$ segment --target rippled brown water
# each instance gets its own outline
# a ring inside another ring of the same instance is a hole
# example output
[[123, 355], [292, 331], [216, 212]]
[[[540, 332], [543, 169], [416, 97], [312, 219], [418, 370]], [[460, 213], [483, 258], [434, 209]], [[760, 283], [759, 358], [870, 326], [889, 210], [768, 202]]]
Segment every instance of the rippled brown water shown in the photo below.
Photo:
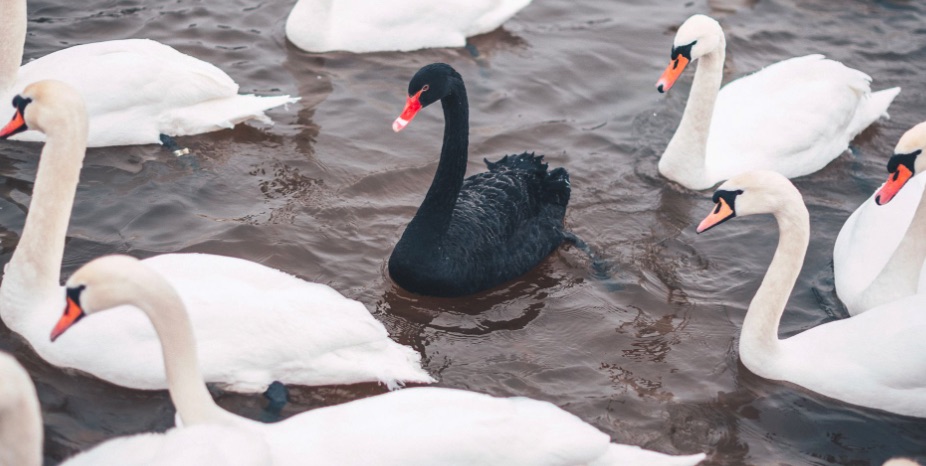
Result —
[[[709, 192], [692, 192], [667, 183], [656, 171], [656, 162], [681, 115], [692, 73], [665, 97], [652, 86], [666, 64], [675, 27], [695, 12], [720, 17], [728, 38], [727, 80], [786, 57], [819, 52], [873, 75], [875, 89], [901, 85], [904, 89], [891, 109], [893, 119], [873, 126], [853, 142], [852, 150], [816, 174], [796, 180], [811, 210], [811, 248], [781, 326], [783, 337], [847, 315], [833, 292], [832, 247], [843, 220], [884, 180], [886, 160], [900, 134], [925, 118], [926, 5], [912, 1], [647, 1], [537, 0], [498, 31], [472, 39], [476, 54], [460, 48], [405, 53], [307, 55], [285, 42], [282, 25], [293, 1], [221, 0], [87, 0], [83, 2], [32, 0], [25, 58], [39, 57], [67, 45], [139, 36], [158, 40], [224, 68], [247, 92], [299, 94], [301, 103], [271, 113], [277, 125], [267, 128], [240, 126], [236, 130], [180, 139], [195, 152], [195, 159], [179, 160], [155, 146], [90, 150], [85, 164], [65, 252], [65, 276], [93, 257], [117, 251], [142, 256], [179, 251], [212, 252], [242, 257], [325, 283], [366, 304], [401, 342], [415, 346], [441, 385], [500, 395], [524, 395], [557, 403], [621, 441], [671, 453], [708, 452], [710, 464], [876, 464], [893, 455], [926, 456], [926, 421], [846, 405], [789, 385], [760, 379], [740, 365], [735, 346], [744, 312], [770, 260], [777, 234], [772, 218], [743, 219], [701, 237], [693, 228], [710, 207]], [[460, 299], [424, 299], [399, 290], [385, 276], [385, 260], [422, 198], [436, 167], [443, 121], [439, 110], [426, 109], [406, 132], [393, 134], [389, 125], [403, 106], [407, 81], [420, 66], [437, 60], [451, 63], [465, 78], [470, 97], [472, 125], [470, 173], [485, 169], [479, 160], [530, 149], [545, 153], [552, 166], [567, 166], [575, 188], [566, 223], [610, 262], [612, 278], [596, 277], [583, 253], [565, 246], [520, 280], [482, 295]], [[0, 327], [0, 348], [14, 352], [28, 367], [38, 386], [46, 422], [46, 464], [52, 464], [110, 437], [169, 427], [174, 413], [165, 392], [136, 392], [49, 367], [6, 329]], [[5, 262], [18, 241], [34, 178], [39, 146], [0, 143], [0, 245]], [[285, 415], [383, 392], [382, 387], [365, 386], [294, 389]], [[263, 399], [216, 392], [220, 405], [249, 417], [261, 417]]]

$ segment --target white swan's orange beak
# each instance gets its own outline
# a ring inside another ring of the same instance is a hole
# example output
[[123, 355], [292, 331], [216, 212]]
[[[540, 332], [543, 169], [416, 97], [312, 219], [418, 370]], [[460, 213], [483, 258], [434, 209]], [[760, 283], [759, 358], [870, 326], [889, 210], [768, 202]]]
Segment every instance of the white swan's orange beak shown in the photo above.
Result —
[[875, 202], [879, 205], [883, 205], [891, 201], [893, 198], [913, 175], [913, 172], [903, 164], [899, 164], [896, 171], [890, 175], [888, 179], [879, 190], [875, 197]]
[[13, 117], [10, 122], [0, 130], [0, 139], [5, 139], [13, 135], [28, 129], [21, 110], [17, 109]]
[[50, 338], [53, 343], [57, 338], [78, 321], [86, 315], [77, 303], [76, 303], [68, 296], [66, 299], [66, 307], [62, 316], [52, 331]]
[[729, 219], [735, 217], [735, 213], [732, 208], [728, 205], [726, 200], [720, 198], [716, 204], [715, 207], [708, 216], [704, 218], [697, 228], [696, 232], [701, 233], [720, 224]]
[[424, 89], [422, 89], [415, 94], [408, 97], [403, 111], [399, 117], [394, 121], [392, 127], [395, 132], [398, 132], [404, 129], [422, 107], [419, 98]]
[[659, 79], [656, 84], [657, 90], [661, 93], [667, 92], [674, 84], [690, 61], [683, 55], [679, 54], [676, 58], [672, 60]]

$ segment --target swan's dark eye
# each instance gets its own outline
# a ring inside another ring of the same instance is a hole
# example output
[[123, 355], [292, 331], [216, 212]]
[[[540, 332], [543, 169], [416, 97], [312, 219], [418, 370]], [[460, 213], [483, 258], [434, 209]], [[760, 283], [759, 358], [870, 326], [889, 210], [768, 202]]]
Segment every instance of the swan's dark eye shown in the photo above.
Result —
[[430, 85], [426, 84], [421, 88], [421, 92], [424, 92], [429, 90], [429, 86]]

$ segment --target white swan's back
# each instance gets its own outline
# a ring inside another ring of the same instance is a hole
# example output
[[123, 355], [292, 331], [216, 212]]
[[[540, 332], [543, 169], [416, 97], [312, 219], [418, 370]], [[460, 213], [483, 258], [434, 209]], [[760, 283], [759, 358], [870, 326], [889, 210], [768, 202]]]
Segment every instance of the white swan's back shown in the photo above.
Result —
[[[640, 453], [636, 447], [628, 447], [632, 457], [624, 456], [621, 449], [612, 451], [609, 437], [573, 415], [549, 403], [520, 397], [501, 398], [455, 389], [425, 387], [413, 388], [304, 413], [283, 423], [267, 426], [267, 441], [272, 445], [289, 445], [287, 458], [311, 457], [315, 464], [363, 465], [460, 465], [493, 464], [514, 466], [607, 464], [628, 466], [693, 465], [703, 460], [704, 454], [675, 457], [653, 452]], [[634, 463], [627, 458], [644, 458], [646, 462]], [[277, 457], [278, 464], [287, 464], [282, 457]], [[362, 447], [358, 449], [357, 439], [362, 439]]]
[[887, 115], [887, 108], [900, 89], [895, 88], [870, 94], [870, 76], [835, 61], [826, 59], [820, 54], [788, 59], [771, 65], [753, 74], [734, 81], [723, 88], [717, 98], [707, 147], [706, 166], [710, 177], [719, 181], [750, 170], [763, 169], [775, 171], [791, 178], [813, 173], [844, 152], [852, 138], [880, 117]]
[[[258, 97], [250, 95], [238, 95], [238, 85], [223, 71], [211, 64], [184, 54], [159, 42], [143, 39], [129, 39], [93, 43], [62, 49], [21, 66], [13, 92], [17, 92], [30, 83], [48, 79], [60, 80], [77, 89], [84, 97], [90, 119], [89, 147], [160, 143], [160, 134], [182, 136], [230, 128], [240, 122], [251, 119], [269, 122], [263, 112], [267, 109], [296, 101], [288, 96]], [[11, 138], [16, 140], [43, 141], [45, 136], [36, 131], [28, 131]], [[0, 119], [6, 120], [12, 113], [8, 106], [3, 105], [0, 111]]]
[[421, 0], [403, 0], [388, 2], [372, 0], [299, 0], [286, 21], [286, 34], [288, 39], [299, 48], [310, 52], [347, 51], [360, 53], [380, 51], [405, 51], [438, 47], [463, 47], [467, 37], [492, 31], [531, 2], [531, 0], [451, 0], [436, 2]]

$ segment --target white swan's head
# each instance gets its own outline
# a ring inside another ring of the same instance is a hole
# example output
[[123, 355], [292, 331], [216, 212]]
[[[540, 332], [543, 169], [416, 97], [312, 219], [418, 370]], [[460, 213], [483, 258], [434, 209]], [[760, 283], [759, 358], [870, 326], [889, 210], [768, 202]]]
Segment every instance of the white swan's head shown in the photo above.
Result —
[[668, 92], [688, 64], [697, 59], [720, 48], [725, 46], [723, 32], [719, 23], [711, 17], [701, 14], [697, 14], [692, 16], [682, 24], [675, 36], [668, 66], [656, 84], [657, 90], [661, 92]]
[[770, 213], [775, 214], [784, 209], [796, 200], [802, 203], [803, 199], [796, 187], [785, 177], [777, 172], [761, 170], [757, 170], [741, 174], [723, 183], [715, 192], [712, 198], [715, 205], [711, 211], [697, 227], [697, 233], [702, 233], [734, 217]]
[[85, 103], [79, 92], [63, 82], [54, 80], [42, 80], [29, 85], [19, 94], [13, 97], [12, 105], [15, 109], [14, 115], [10, 122], [0, 130], [0, 139], [5, 139], [20, 132], [28, 130], [36, 130], [51, 136], [60, 131], [82, 131], [85, 139], [88, 130]]
[[888, 162], [889, 177], [879, 190], [875, 197], [875, 201], [879, 206], [888, 203], [913, 176], [926, 170], [926, 156], [921, 156], [926, 149], [926, 121], [908, 130], [900, 139], [895, 148], [894, 153]]
[[98, 258], [86, 264], [75, 272], [65, 284], [66, 294], [66, 306], [63, 314], [51, 333], [51, 340], [54, 341], [68, 329], [85, 316], [131, 302], [139, 293], [136, 283], [144, 283], [151, 279], [150, 275], [155, 273], [143, 265], [138, 259], [123, 255], [111, 255]]

